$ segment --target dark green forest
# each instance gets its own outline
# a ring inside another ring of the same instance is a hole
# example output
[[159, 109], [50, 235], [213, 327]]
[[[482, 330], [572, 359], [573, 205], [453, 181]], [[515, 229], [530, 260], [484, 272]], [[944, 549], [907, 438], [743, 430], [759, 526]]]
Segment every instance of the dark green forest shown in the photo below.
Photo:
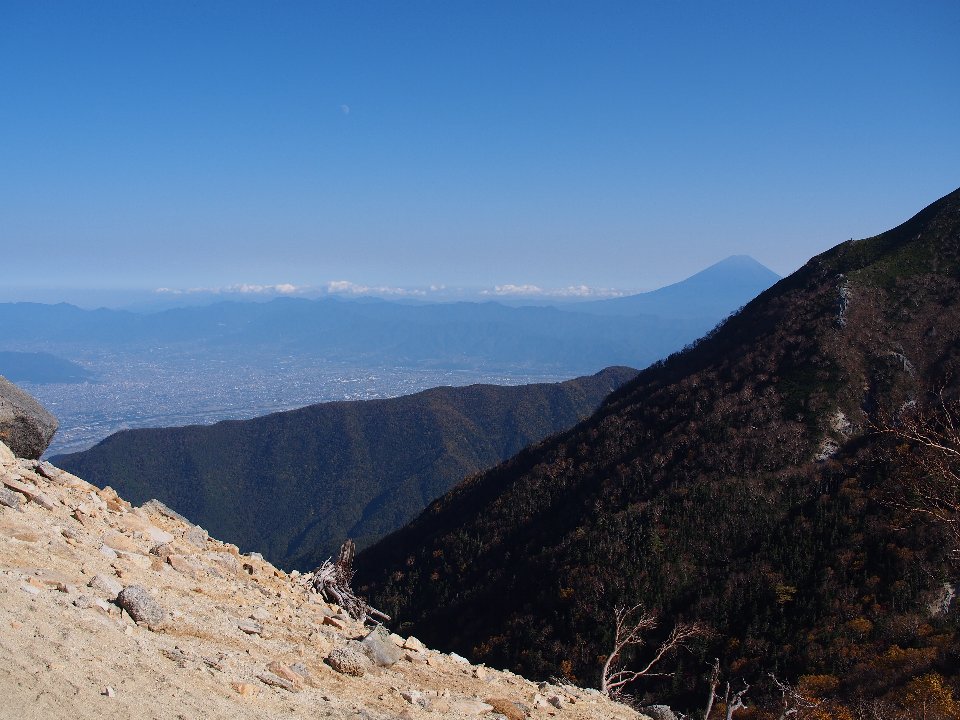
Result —
[[100, 486], [109, 485], [136, 504], [155, 497], [220, 537], [247, 550], [255, 550], [284, 568], [312, 569], [333, 554], [348, 536], [361, 548], [400, 527], [462, 478], [510, 457], [524, 447], [570, 427], [593, 412], [610, 392], [637, 374], [633, 369], [617, 367], [565, 382], [512, 386], [474, 385], [466, 387], [442, 387], [394, 399], [324, 403], [249, 420], [221, 422], [210, 426], [131, 430], [114, 434], [88, 451], [53, 458], [55, 463]]

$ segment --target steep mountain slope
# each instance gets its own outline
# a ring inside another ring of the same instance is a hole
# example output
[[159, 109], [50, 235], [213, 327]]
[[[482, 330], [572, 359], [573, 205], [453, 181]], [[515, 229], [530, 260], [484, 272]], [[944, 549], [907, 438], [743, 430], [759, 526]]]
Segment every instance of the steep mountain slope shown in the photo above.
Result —
[[513, 673], [470, 665], [462, 658], [433, 651], [412, 637], [402, 638], [369, 628], [313, 590], [308, 577], [279, 570], [255, 553], [244, 555], [155, 501], [136, 508], [109, 489], [100, 489], [49, 464], [17, 458], [0, 442], [0, 698], [0, 717], [21, 720], [130, 720], [197, 720], [398, 720], [504, 718], [550, 719], [560, 712], [570, 720], [647, 720], [651, 718], [593, 692], [566, 685], [540, 686]]
[[637, 374], [629, 368], [609, 368], [594, 375], [560, 383], [517, 386], [476, 385], [458, 388], [444, 387], [394, 399], [326, 403], [243, 421], [222, 422], [209, 426], [124, 431], [110, 437], [88, 451], [54, 458], [55, 462], [101, 486], [111, 485], [138, 504], [154, 496], [243, 548], [256, 548], [282, 566], [311, 569], [333, 553], [348, 536], [362, 547], [405, 524], [433, 499], [464, 477], [506, 459], [524, 447], [571, 426], [594, 411], [606, 395]]
[[701, 692], [705, 657], [719, 656], [729, 677], [762, 678], [768, 670], [790, 677], [823, 675], [822, 690], [847, 700], [878, 697], [925, 673], [938, 671], [958, 681], [957, 603], [937, 615], [945, 582], [953, 582], [942, 530], [898, 505], [902, 470], [886, 454], [870, 423], [944, 386], [954, 393], [960, 364], [960, 191], [955, 191], [894, 230], [868, 240], [847, 242], [821, 255], [764, 293], [697, 345], [645, 370], [579, 426], [464, 482], [425, 510], [413, 523], [360, 554], [358, 580], [376, 603], [394, 613], [400, 625], [481, 661], [506, 664], [540, 677], [561, 672], [594, 683], [612, 637], [611, 608], [639, 602], [672, 618], [703, 619], [717, 632], [696, 654], [678, 657], [680, 671], [671, 688], [682, 697]]
[[715, 317], [720, 308], [733, 312], [779, 280], [779, 276], [749, 256], [737, 255], [724, 259], [684, 280], [656, 290], [625, 297], [575, 304], [570, 308], [580, 312], [602, 315], [626, 316], [647, 314], [664, 317], [684, 318]]

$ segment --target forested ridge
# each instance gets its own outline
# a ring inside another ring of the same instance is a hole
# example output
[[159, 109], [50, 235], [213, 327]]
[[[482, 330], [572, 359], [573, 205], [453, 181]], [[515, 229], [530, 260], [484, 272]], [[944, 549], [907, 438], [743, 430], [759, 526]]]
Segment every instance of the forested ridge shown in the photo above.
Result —
[[949, 600], [958, 571], [944, 524], [913, 510], [906, 489], [917, 469], [891, 438], [876, 429], [905, 410], [957, 397], [960, 350], [960, 191], [955, 191], [888, 233], [838, 245], [765, 292], [703, 340], [642, 372], [580, 425], [464, 482], [430, 506], [412, 523], [359, 555], [357, 582], [373, 603], [395, 616], [398, 629], [488, 663], [543, 678], [559, 675], [593, 685], [613, 639], [613, 608], [638, 604], [661, 613], [662, 622], [648, 640], [654, 647], [676, 621], [703, 621], [712, 631], [670, 659], [673, 675], [632, 688], [688, 709], [704, 706], [709, 661], [718, 656], [722, 679], [750, 683], [750, 717], [780, 717], [783, 695], [769, 674], [792, 683], [817, 705], [804, 711], [807, 717], [920, 718], [956, 718], [960, 675], [957, 602]]
[[344, 538], [351, 537], [362, 547], [403, 525], [431, 501], [466, 476], [504, 460], [528, 445], [570, 427], [596, 409], [607, 394], [635, 375], [637, 370], [614, 366], [596, 374], [563, 382], [510, 386], [479, 385], [437, 388], [393, 399], [323, 403], [248, 420], [220, 422], [214, 425], [132, 430], [116, 433], [87, 451], [53, 458], [57, 464], [101, 486], [110, 485], [137, 504], [155, 497], [229, 541], [264, 554], [269, 560], [287, 568], [312, 569], [337, 551]]

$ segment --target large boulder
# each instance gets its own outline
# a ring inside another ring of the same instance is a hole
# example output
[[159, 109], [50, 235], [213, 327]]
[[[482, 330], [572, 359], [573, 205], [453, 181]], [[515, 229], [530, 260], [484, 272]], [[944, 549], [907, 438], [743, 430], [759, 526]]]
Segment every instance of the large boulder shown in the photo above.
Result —
[[18, 457], [38, 459], [47, 448], [58, 426], [58, 420], [37, 402], [32, 396], [25, 392], [0, 375], [0, 440], [8, 446]]

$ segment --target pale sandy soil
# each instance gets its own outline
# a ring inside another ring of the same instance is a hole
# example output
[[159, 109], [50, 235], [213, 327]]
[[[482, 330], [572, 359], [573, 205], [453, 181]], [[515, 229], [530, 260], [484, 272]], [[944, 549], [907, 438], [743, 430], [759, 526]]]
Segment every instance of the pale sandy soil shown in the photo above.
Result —
[[[369, 632], [258, 556], [241, 556], [235, 547], [207, 538], [195, 528], [154, 509], [132, 508], [110, 490], [100, 490], [72, 475], [45, 468], [47, 479], [29, 462], [16, 460], [0, 443], [0, 479], [19, 488], [20, 509], [0, 506], [0, 718], [23, 720], [62, 718], [109, 720], [124, 718], [176, 720], [258, 718], [342, 718], [374, 720], [445, 718], [498, 718], [491, 704], [515, 718], [590, 720], [630, 720], [645, 717], [594, 692], [567, 686], [541, 686], [510, 673], [470, 665], [432, 650], [404, 649], [402, 658], [389, 668], [369, 667], [361, 678], [338, 673], [323, 661], [330, 652]], [[125, 586], [136, 584], [146, 588], [163, 609], [163, 619], [154, 625], [138, 624], [114, 603], [111, 591], [88, 586], [98, 574]], [[246, 634], [239, 626], [252, 621], [263, 626], [262, 634]]]

